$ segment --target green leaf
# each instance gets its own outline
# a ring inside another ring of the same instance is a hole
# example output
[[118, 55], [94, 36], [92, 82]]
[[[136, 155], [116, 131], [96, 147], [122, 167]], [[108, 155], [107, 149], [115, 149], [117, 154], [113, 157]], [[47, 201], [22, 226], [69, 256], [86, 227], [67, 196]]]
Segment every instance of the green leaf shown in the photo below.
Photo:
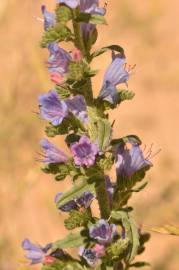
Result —
[[111, 134], [111, 127], [110, 123], [107, 119], [99, 118], [94, 118], [89, 124], [88, 129], [90, 137], [93, 142], [97, 142], [101, 151], [104, 151], [108, 146], [110, 142]]
[[109, 247], [107, 249], [107, 253], [112, 260], [122, 259], [122, 258], [124, 255], [129, 245], [129, 239], [127, 238], [123, 239], [120, 239], [118, 240]]
[[56, 27], [51, 27], [46, 31], [43, 34], [41, 42], [41, 47], [45, 48], [48, 47], [49, 44], [53, 42], [70, 41], [72, 40], [73, 36], [71, 30], [69, 28], [62, 24], [59, 23], [54, 26]]
[[130, 267], [140, 268], [146, 266], [152, 266], [147, 262], [146, 262], [140, 261], [142, 262], [137, 262], [133, 264], [130, 265]]
[[119, 98], [119, 103], [123, 102], [121, 101], [129, 100], [133, 99], [133, 98], [135, 95], [136, 94], [132, 91], [124, 89], [125, 90], [120, 90], [118, 94]]
[[115, 146], [117, 144], [126, 143], [132, 140], [133, 143], [136, 143], [140, 145], [142, 142], [138, 136], [136, 135], [130, 135], [117, 139], [113, 139], [111, 142], [111, 144]]
[[109, 121], [105, 119], [101, 119], [97, 121], [98, 132], [98, 136], [97, 140], [98, 140], [99, 147], [102, 151], [105, 150], [108, 145], [109, 145], [111, 136], [111, 126]]
[[127, 213], [123, 211], [112, 211], [111, 216], [114, 219], [122, 222], [123, 227], [125, 228], [125, 232], [126, 236], [130, 241], [130, 246], [129, 253], [127, 257], [127, 261], [130, 262], [134, 259], [138, 252], [139, 246], [140, 246], [139, 237], [138, 228], [135, 223], [132, 217]]
[[82, 232], [79, 232], [75, 233], [71, 233], [67, 235], [64, 239], [60, 240], [57, 241], [53, 243], [52, 247], [52, 251], [54, 251], [58, 249], [62, 249], [71, 248], [79, 247], [85, 244], [86, 238], [80, 233]]
[[91, 219], [91, 213], [87, 212], [89, 211], [82, 212], [78, 210], [72, 210], [71, 212], [70, 210], [69, 217], [64, 221], [65, 227], [69, 230], [71, 230], [82, 226], [86, 226]]
[[146, 182], [142, 184], [142, 185], [131, 190], [131, 192], [139, 192], [145, 188], [147, 186], [148, 182], [146, 180]]
[[96, 14], [95, 16], [95, 14], [85, 13], [81, 12], [76, 18], [75, 21], [78, 22], [83, 22], [95, 24], [107, 24], [106, 20], [105, 20], [104, 16]]
[[121, 46], [117, 45], [112, 45], [110, 46], [104, 47], [96, 51], [91, 54], [91, 60], [96, 57], [110, 50], [113, 51], [115, 51], [121, 53], [122, 56], [124, 56], [124, 50]]
[[95, 183], [89, 183], [89, 181], [88, 180], [84, 178], [84, 179], [80, 184], [76, 184], [67, 192], [62, 195], [57, 203], [57, 206], [58, 208], [65, 204], [71, 200], [73, 200], [73, 199], [81, 196], [84, 192], [89, 191], [95, 194]]
[[56, 21], [62, 24], [66, 24], [68, 21], [72, 19], [72, 13], [69, 7], [68, 7], [64, 5], [63, 6], [61, 5], [59, 6], [58, 4], [55, 11], [56, 15]]

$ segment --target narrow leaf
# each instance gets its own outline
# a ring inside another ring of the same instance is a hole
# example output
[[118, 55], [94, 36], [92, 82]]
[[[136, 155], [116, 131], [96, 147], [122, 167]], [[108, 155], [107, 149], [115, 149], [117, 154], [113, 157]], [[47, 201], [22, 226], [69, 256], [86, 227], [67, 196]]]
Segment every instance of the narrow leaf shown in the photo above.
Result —
[[85, 243], [85, 237], [81, 235], [81, 232], [76, 232], [78, 233], [72, 233], [68, 234], [68, 236], [61, 240], [56, 241], [53, 245], [52, 247], [52, 251], [57, 249], [61, 249], [70, 248], [79, 247]]
[[121, 53], [121, 55], [124, 55], [124, 50], [121, 46], [117, 45], [109, 45], [111, 46], [104, 47], [92, 53], [91, 58], [91, 60], [96, 57], [110, 50], [113, 51], [115, 51]]
[[149, 266], [151, 265], [147, 262], [140, 261], [142, 262], [137, 262], [133, 264], [130, 265], [130, 267], [140, 268], [145, 266]]
[[84, 180], [79, 184], [74, 185], [70, 190], [62, 195], [57, 203], [57, 206], [58, 208], [77, 197], [80, 197], [84, 192], [89, 191], [95, 194], [95, 183], [89, 183], [84, 177]]
[[140, 244], [139, 240], [139, 236], [138, 229], [133, 219], [127, 212], [121, 211], [112, 211], [111, 213], [111, 217], [116, 220], [121, 221], [125, 229], [126, 237], [129, 238], [131, 245], [129, 254], [127, 259], [129, 263], [130, 262], [134, 259], [137, 254]]

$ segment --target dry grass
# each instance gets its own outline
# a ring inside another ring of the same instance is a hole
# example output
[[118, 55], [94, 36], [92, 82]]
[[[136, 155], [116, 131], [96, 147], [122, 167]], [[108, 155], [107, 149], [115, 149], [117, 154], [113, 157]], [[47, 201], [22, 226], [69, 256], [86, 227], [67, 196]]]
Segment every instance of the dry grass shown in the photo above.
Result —
[[[38, 141], [43, 135], [43, 122], [38, 120], [33, 111], [37, 111], [37, 96], [40, 92], [47, 91], [52, 86], [49, 82], [47, 72], [43, 64], [46, 58], [46, 51], [41, 51], [38, 45], [41, 33], [41, 23], [35, 20], [33, 16], [39, 16], [41, 0], [35, 1], [0, 0], [0, 33], [1, 39], [0, 48], [1, 70], [0, 68], [1, 82], [0, 117], [1, 125], [0, 133], [1, 179], [0, 210], [0, 270], [28, 269], [20, 263], [24, 256], [19, 245], [24, 236], [43, 243], [59, 238], [64, 235], [65, 231], [62, 225], [62, 221], [53, 204], [53, 198], [56, 192], [61, 190], [63, 185], [53, 182], [51, 178], [42, 174], [34, 158], [38, 149]], [[179, 5], [178, 1], [156, 0], [145, 1], [133, 0], [113, 0], [109, 7], [108, 16], [109, 27], [100, 27], [101, 37], [96, 44], [96, 48], [109, 44], [116, 43], [125, 47], [130, 64], [137, 63], [136, 74], [131, 78], [129, 87], [137, 93], [133, 102], [125, 103], [111, 114], [111, 119], [116, 119], [115, 137], [131, 134], [138, 134], [148, 146], [152, 143], [158, 148], [162, 148], [162, 153], [155, 158], [155, 166], [148, 175], [149, 185], [145, 191], [133, 199], [136, 209], [137, 220], [145, 229], [173, 221], [179, 224], [179, 201], [178, 197], [179, 183], [179, 141], [179, 126], [178, 122], [179, 108], [178, 104], [179, 66], [177, 55], [179, 40], [179, 31], [177, 26]], [[179, 270], [179, 238], [154, 234], [145, 254], [144, 259], [151, 261], [153, 270]], [[102, 57], [94, 63], [95, 68], [102, 69], [94, 83], [96, 94], [100, 87], [99, 78], [101, 78], [110, 58]], [[53, 1], [45, 0], [49, 7], [53, 8]], [[68, 184], [64, 183], [63, 189], [68, 189]]]

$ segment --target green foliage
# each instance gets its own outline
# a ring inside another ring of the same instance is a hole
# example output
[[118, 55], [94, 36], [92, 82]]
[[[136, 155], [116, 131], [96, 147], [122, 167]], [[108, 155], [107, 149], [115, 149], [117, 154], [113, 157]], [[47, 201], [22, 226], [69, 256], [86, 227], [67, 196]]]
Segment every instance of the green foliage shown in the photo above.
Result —
[[58, 135], [62, 135], [70, 133], [72, 131], [76, 133], [82, 134], [80, 133], [85, 131], [85, 128], [82, 122], [76, 117], [73, 114], [69, 113], [68, 117], [65, 118], [60, 125], [56, 126], [54, 126], [51, 124], [48, 125], [50, 126], [46, 126], [45, 131], [46, 135], [49, 137], [54, 137]]
[[137, 262], [130, 265], [129, 268], [136, 267], [134, 268], [139, 268], [149, 266], [150, 267], [151, 266], [148, 262], [140, 261], [142, 262]]
[[108, 247], [106, 251], [108, 256], [109, 256], [110, 259], [115, 260], [120, 260], [124, 257], [130, 243], [128, 238], [124, 238], [126, 239], [119, 239], [110, 246]]
[[109, 45], [111, 46], [107, 46], [100, 49], [92, 53], [90, 58], [91, 60], [96, 57], [99, 56], [104, 53], [108, 51], [115, 51], [119, 53], [121, 53], [122, 56], [124, 56], [124, 50], [121, 46], [117, 45]]
[[120, 90], [119, 93], [119, 103], [125, 101], [125, 100], [129, 100], [133, 99], [133, 98], [135, 95], [135, 93], [129, 90], [123, 89], [125, 90]]
[[85, 244], [86, 240], [86, 238], [83, 234], [82, 236], [82, 232], [79, 232], [75, 233], [71, 233], [67, 235], [64, 239], [60, 240], [57, 241], [53, 243], [52, 247], [52, 251], [54, 251], [58, 249], [63, 249], [70, 248], [79, 247]]
[[79, 173], [78, 169], [74, 167], [74, 165], [69, 161], [70, 162], [59, 164], [49, 164], [44, 166], [46, 167], [42, 168], [43, 172], [44, 172], [48, 174], [54, 174], [55, 176], [55, 180], [58, 181], [64, 180], [68, 175], [71, 175], [73, 177], [77, 174]]
[[112, 211], [111, 216], [114, 220], [120, 221], [122, 225], [125, 230], [126, 237], [128, 238], [130, 242], [128, 254], [126, 257], [126, 261], [130, 263], [135, 257], [138, 253], [139, 245], [140, 247], [139, 236], [138, 228], [136, 225], [133, 219], [129, 214], [129, 213], [122, 211]]
[[67, 192], [62, 195], [57, 203], [57, 206], [58, 208], [65, 204], [69, 201], [74, 199], [75, 198], [79, 197], [85, 192], [89, 191], [95, 194], [95, 183], [93, 182], [89, 183], [91, 182], [89, 180], [84, 178], [80, 183], [76, 184], [74, 184], [72, 188]]
[[42, 270], [82, 270], [84, 269], [78, 262], [72, 261], [65, 262], [58, 260], [59, 261], [55, 260], [57, 261], [51, 265], [44, 265], [42, 266]]
[[68, 86], [56, 85], [56, 87], [55, 88], [61, 100], [62, 98], [62, 100], [68, 98], [69, 97], [71, 93], [69, 89], [68, 90]]
[[89, 136], [93, 142], [97, 142], [101, 151], [105, 151], [106, 149], [109, 145], [112, 133], [111, 126], [110, 122], [106, 119], [101, 118], [91, 115], [90, 120], [88, 127]]
[[46, 31], [44, 33], [42, 37], [41, 43], [41, 47], [44, 48], [48, 47], [49, 44], [53, 42], [70, 41], [74, 38], [73, 37], [71, 30], [66, 26], [58, 23], [58, 24], [55, 25], [55, 27], [51, 27]]
[[68, 77], [67, 77], [69, 81], [80, 81], [85, 77], [89, 77], [90, 72], [90, 68], [86, 62], [82, 61], [78, 62], [72, 62], [69, 64], [68, 71]]
[[72, 13], [70, 8], [64, 5], [62, 6], [57, 6], [56, 11], [55, 9], [56, 17], [56, 21], [61, 24], [65, 25], [66, 23], [72, 19]]
[[100, 15], [87, 13], [83, 13], [81, 12], [75, 19], [75, 21], [79, 23], [80, 22], [82, 22], [94, 24], [107, 24], [106, 20], [105, 20], [104, 16]]
[[70, 230], [83, 226], [87, 226], [88, 223], [91, 219], [91, 213], [88, 212], [90, 211], [84, 211], [82, 208], [82, 211], [76, 210], [72, 210], [69, 214], [69, 216], [66, 220], [65, 218], [64, 224], [67, 229]]

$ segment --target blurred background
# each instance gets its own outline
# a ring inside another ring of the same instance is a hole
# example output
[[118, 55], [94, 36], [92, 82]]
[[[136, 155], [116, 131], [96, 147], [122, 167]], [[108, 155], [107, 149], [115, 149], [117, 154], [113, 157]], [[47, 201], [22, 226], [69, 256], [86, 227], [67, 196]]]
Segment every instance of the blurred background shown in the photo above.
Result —
[[[0, 258], [0, 270], [29, 269], [23, 264], [24, 256], [20, 246], [21, 241], [28, 236], [33, 242], [45, 243], [63, 237], [66, 232], [63, 226], [63, 214], [58, 213], [53, 202], [56, 192], [69, 189], [69, 182], [56, 183], [51, 176], [45, 175], [41, 172], [39, 163], [35, 161], [39, 147], [39, 141], [44, 135], [43, 128], [45, 123], [40, 120], [34, 112], [37, 112], [37, 95], [52, 88], [44, 62], [47, 58], [47, 51], [39, 49], [39, 43], [42, 32], [42, 23], [35, 18], [41, 16], [40, 7], [44, 2], [52, 11], [55, 1], [49, 0], [23, 0], [0, 0], [0, 57], [1, 61], [0, 68], [0, 97], [0, 159]], [[161, 148], [162, 152], [153, 159], [154, 166], [147, 176], [149, 183], [146, 189], [138, 195], [134, 195], [133, 201], [137, 221], [145, 230], [168, 223], [179, 224], [179, 129], [179, 63], [177, 55], [179, 43], [178, 13], [179, 7], [178, 0], [152, 0], [148, 1], [134, 0], [111, 0], [108, 7], [107, 18], [109, 25], [99, 27], [100, 35], [94, 49], [111, 44], [118, 44], [125, 48], [128, 63], [137, 65], [135, 73], [129, 81], [129, 88], [137, 93], [133, 102], [125, 102], [117, 109], [111, 113], [111, 120], [117, 120], [113, 137], [120, 137], [129, 134], [137, 134], [148, 147], [153, 143], [156, 150]], [[179, 237], [169, 236], [152, 233], [152, 238], [147, 246], [146, 253], [140, 258], [151, 262], [151, 270], [179, 270]], [[93, 83], [96, 94], [99, 90], [105, 69], [110, 62], [110, 54], [105, 54], [93, 62], [94, 69], [101, 69]], [[63, 146], [62, 138], [54, 141]]]

